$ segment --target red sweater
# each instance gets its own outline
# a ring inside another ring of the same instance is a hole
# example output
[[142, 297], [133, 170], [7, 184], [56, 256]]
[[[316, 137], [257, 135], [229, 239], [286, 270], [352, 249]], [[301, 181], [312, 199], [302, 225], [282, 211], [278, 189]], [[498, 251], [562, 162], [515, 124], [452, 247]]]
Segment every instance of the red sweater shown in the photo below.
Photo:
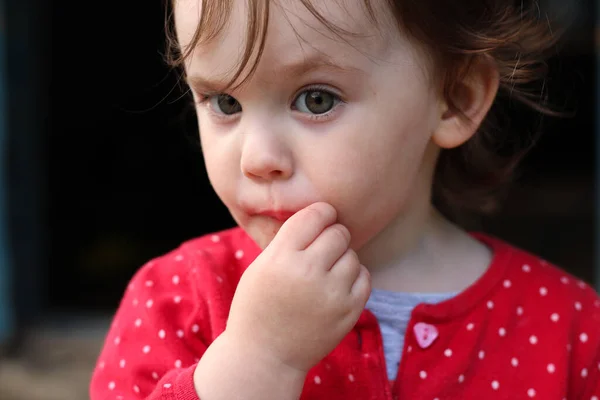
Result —
[[[382, 340], [375, 317], [366, 309], [354, 328], [331, 353], [310, 371], [305, 383], [302, 399], [344, 400], [351, 399], [419, 399], [434, 400], [493, 399], [596, 400], [600, 399], [600, 299], [590, 287], [536, 257], [489, 237], [478, 235], [479, 239], [493, 249], [494, 257], [490, 268], [475, 284], [456, 297], [436, 305], [421, 304], [414, 309], [406, 334], [404, 351], [395, 384], [387, 380]], [[205, 350], [225, 328], [229, 309], [240, 275], [261, 251], [241, 229], [237, 228], [187, 242], [178, 249], [147, 264], [132, 279], [109, 332], [91, 382], [91, 400], [197, 400], [192, 378], [195, 365]], [[417, 340], [414, 327], [419, 322], [435, 327], [439, 335], [431, 344]]]

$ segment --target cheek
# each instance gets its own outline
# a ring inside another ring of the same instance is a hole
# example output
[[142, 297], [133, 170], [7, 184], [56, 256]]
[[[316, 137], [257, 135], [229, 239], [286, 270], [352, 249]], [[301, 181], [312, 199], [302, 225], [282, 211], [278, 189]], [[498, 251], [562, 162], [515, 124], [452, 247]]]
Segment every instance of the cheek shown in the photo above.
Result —
[[236, 163], [235, 156], [235, 151], [224, 143], [213, 138], [209, 138], [208, 135], [201, 135], [201, 144], [205, 166], [210, 183], [217, 194], [226, 205], [230, 204], [235, 195], [235, 188], [238, 181], [239, 177], [236, 173], [239, 169], [239, 163]]
[[353, 239], [353, 248], [358, 249], [409, 207], [409, 199], [425, 178], [421, 172], [423, 165], [423, 158], [429, 142], [428, 128], [426, 124], [418, 123], [401, 118], [391, 118], [386, 120], [365, 117], [360, 124], [355, 120], [354, 126], [370, 126], [370, 131], [351, 130], [350, 125], [344, 132], [344, 139], [325, 147], [330, 150], [312, 154], [313, 162], [309, 164], [311, 180], [323, 195], [325, 201], [329, 202], [338, 210], [340, 221], [350, 229]]

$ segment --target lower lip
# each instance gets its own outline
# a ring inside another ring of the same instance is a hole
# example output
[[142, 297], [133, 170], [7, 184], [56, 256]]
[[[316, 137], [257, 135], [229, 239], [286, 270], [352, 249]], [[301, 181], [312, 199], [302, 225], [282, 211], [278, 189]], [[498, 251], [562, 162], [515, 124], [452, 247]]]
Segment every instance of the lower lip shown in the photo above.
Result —
[[277, 220], [281, 222], [287, 221], [293, 214], [294, 216], [294, 212], [288, 212], [282, 211], [280, 212], [267, 212], [259, 214], [260, 215], [269, 217]]

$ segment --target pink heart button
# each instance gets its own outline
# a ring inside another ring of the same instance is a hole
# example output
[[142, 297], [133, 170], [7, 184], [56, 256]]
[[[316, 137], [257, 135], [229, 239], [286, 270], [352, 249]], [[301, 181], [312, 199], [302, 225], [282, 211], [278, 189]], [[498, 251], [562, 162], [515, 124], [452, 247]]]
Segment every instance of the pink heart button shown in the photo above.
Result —
[[420, 347], [424, 349], [430, 347], [433, 342], [438, 338], [439, 334], [438, 330], [435, 326], [425, 323], [422, 322], [415, 324], [413, 329], [415, 334], [416, 339]]

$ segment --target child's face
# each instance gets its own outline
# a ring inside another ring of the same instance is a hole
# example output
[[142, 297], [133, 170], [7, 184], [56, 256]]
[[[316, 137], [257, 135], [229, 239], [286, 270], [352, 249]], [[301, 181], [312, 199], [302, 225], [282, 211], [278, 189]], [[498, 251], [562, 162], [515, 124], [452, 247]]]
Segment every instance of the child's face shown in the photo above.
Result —
[[[430, 78], [428, 60], [394, 28], [389, 28], [385, 37], [373, 27], [358, 0], [345, 1], [344, 9], [336, 7], [337, 2], [327, 2], [326, 19], [365, 35], [359, 38], [349, 38], [349, 44], [336, 38], [296, 0], [272, 2], [269, 31], [263, 55], [255, 73], [243, 87], [220, 97], [211, 95], [219, 92], [218, 84], [229, 79], [244, 46], [246, 23], [245, 0], [235, 0], [232, 15], [222, 37], [196, 49], [186, 66], [188, 79], [196, 101], [201, 102], [206, 93], [209, 97], [197, 107], [202, 147], [210, 182], [237, 222], [264, 248], [271, 240], [283, 222], [276, 218], [258, 214], [264, 211], [296, 211], [316, 201], [326, 201], [338, 209], [339, 221], [348, 227], [356, 250], [375, 238], [388, 242], [410, 226], [407, 216], [429, 207], [429, 194], [437, 149], [430, 140], [440, 119], [441, 106]], [[198, 0], [178, 0], [175, 11], [178, 37], [183, 47], [189, 42], [198, 24], [200, 12]]]

